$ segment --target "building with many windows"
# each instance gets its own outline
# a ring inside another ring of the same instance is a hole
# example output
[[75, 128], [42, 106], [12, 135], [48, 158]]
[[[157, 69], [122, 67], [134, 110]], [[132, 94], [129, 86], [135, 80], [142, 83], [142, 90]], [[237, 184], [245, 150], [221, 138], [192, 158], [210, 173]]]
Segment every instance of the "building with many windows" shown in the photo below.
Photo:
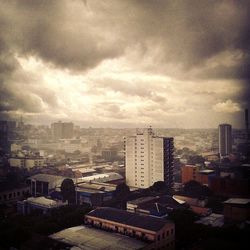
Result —
[[181, 176], [182, 184], [185, 184], [190, 181], [196, 181], [203, 185], [209, 185], [211, 178], [213, 178], [215, 175], [216, 177], [215, 172], [214, 170], [206, 169], [200, 169], [200, 167], [195, 165], [186, 165], [181, 168]]
[[13, 167], [25, 169], [29, 170], [33, 168], [40, 168], [44, 167], [45, 163], [45, 159], [43, 157], [39, 156], [13, 156], [9, 158], [9, 163], [11, 167]]
[[24, 199], [24, 198], [29, 196], [31, 192], [30, 187], [25, 185], [20, 185], [22, 186], [11, 188], [6, 188], [2, 190], [0, 190], [0, 204], [3, 204], [14, 203], [20, 200]]
[[71, 122], [63, 122], [59, 121], [59, 122], [52, 123], [51, 126], [52, 131], [52, 135], [54, 139], [68, 139], [73, 137], [73, 130], [74, 124]]
[[52, 175], [46, 174], [37, 174], [28, 178], [26, 182], [30, 187], [31, 192], [32, 196], [48, 196], [58, 188], [60, 188], [63, 181], [66, 177]]
[[150, 128], [138, 133], [135, 136], [127, 137], [125, 141], [125, 149], [126, 157], [125, 161], [126, 167], [126, 182], [128, 186], [132, 186], [142, 188], [147, 188], [153, 184], [158, 181], [164, 181], [168, 187], [172, 187], [173, 183], [173, 157], [174, 143], [173, 138], [161, 137], [155, 136], [151, 128]]
[[232, 126], [229, 124], [220, 124], [219, 127], [219, 151], [220, 157], [224, 157], [229, 155], [232, 151]]
[[98, 208], [90, 212], [86, 215], [84, 220], [85, 224], [104, 230], [112, 231], [116, 233], [125, 235], [145, 241], [151, 243], [149, 250], [150, 249], [174, 249], [175, 231], [175, 224], [171, 221], [153, 217], [151, 216], [140, 215], [126, 211], [113, 208], [105, 207], [101, 207], [103, 208]]

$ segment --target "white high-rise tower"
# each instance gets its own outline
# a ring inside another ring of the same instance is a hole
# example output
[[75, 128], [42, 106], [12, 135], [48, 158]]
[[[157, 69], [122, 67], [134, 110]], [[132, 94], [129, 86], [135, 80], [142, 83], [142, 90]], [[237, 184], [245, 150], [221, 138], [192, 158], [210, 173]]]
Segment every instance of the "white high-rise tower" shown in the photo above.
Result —
[[168, 187], [172, 187], [173, 183], [173, 138], [161, 137], [155, 136], [151, 128], [150, 128], [138, 133], [135, 136], [127, 137], [125, 143], [125, 147], [126, 157], [125, 161], [126, 171], [126, 184], [130, 186], [142, 188], [147, 188], [153, 184], [158, 181], [164, 181]]

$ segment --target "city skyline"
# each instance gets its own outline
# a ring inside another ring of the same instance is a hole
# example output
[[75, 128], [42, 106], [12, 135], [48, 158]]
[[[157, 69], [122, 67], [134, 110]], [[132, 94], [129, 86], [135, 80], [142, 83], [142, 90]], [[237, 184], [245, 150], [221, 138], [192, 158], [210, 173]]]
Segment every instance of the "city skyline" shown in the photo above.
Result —
[[229, 123], [234, 128], [245, 128], [244, 119], [244, 109], [249, 107], [250, 92], [249, 75], [250, 58], [249, 45], [249, 10], [250, 6], [248, 1], [194, 1], [193, 6], [183, 1], [109, 1], [105, 2], [77, 0], [73, 1], [1, 1], [0, 6], [0, 120], [9, 119], [18, 119], [22, 116], [25, 122], [36, 124], [50, 124], [59, 120], [66, 122], [70, 121], [82, 126], [126, 128], [152, 126], [156, 128], [217, 128], [220, 123]]

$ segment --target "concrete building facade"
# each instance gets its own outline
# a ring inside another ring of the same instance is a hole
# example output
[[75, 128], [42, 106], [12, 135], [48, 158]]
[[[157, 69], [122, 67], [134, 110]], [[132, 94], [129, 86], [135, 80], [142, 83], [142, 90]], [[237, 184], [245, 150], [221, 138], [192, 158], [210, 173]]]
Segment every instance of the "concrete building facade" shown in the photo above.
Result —
[[119, 234], [122, 234], [148, 242], [152, 242], [151, 249], [174, 249], [175, 231], [175, 225], [173, 222], [149, 216], [140, 215], [122, 210], [111, 208], [105, 207], [107, 208], [98, 208], [85, 215], [85, 224], [90, 225], [94, 227], [115, 232]]
[[54, 139], [68, 139], [73, 137], [73, 130], [74, 124], [71, 122], [63, 122], [59, 121], [51, 124], [52, 135]]
[[193, 165], [186, 165], [181, 168], [181, 176], [182, 184], [185, 184], [190, 181], [196, 181], [203, 185], [209, 185], [210, 183], [211, 178], [215, 176], [215, 172], [214, 170], [206, 169], [200, 169], [200, 167]]
[[26, 197], [30, 195], [31, 191], [29, 186], [20, 186], [15, 188], [2, 190], [0, 193], [0, 204], [5, 204], [18, 202], [16, 201], [21, 200]]
[[45, 163], [45, 159], [42, 157], [34, 156], [26, 156], [22, 157], [16, 156], [12, 156], [14, 157], [9, 158], [9, 163], [11, 167], [15, 167], [29, 170], [33, 168], [39, 168], [43, 167]]
[[158, 181], [164, 181], [168, 187], [172, 187], [173, 183], [173, 157], [174, 143], [173, 138], [161, 137], [155, 136], [151, 128], [149, 128], [142, 132], [138, 132], [135, 136], [127, 137], [125, 143], [125, 152], [126, 156], [125, 160], [126, 172], [126, 182], [128, 186], [132, 186], [142, 188], [147, 188], [151, 186]]
[[220, 157], [224, 157], [229, 155], [232, 151], [232, 126], [229, 124], [220, 124], [219, 127], [219, 151]]

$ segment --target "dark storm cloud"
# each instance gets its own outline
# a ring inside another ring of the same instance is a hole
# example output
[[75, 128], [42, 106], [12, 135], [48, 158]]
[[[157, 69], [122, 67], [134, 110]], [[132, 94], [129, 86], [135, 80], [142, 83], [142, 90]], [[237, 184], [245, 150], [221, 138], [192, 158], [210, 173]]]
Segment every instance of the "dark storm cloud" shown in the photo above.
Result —
[[241, 100], [242, 106], [243, 108], [247, 108], [250, 109], [250, 81], [247, 83], [245, 83], [240, 94], [239, 99]]
[[0, 100], [1, 98], [0, 107], [0, 112], [9, 111], [15, 111], [32, 112], [34, 113], [42, 111], [42, 107], [39, 98], [30, 93], [17, 88], [12, 89], [4, 84], [0, 84]]
[[98, 1], [68, 1], [64, 0], [46, 1], [33, 1], [29, 0], [11, 1], [2, 1], [2, 11], [0, 19], [2, 30], [1, 34], [9, 45], [19, 53], [27, 55], [35, 55], [58, 66], [75, 70], [84, 70], [94, 67], [103, 60], [109, 58], [114, 58], [123, 54], [126, 48], [134, 49], [132, 47], [138, 44], [144, 54], [157, 50], [155, 66], [165, 65], [166, 73], [171, 74], [167, 69], [168, 64], [175, 64], [181, 67], [182, 71], [188, 71], [194, 67], [201, 67], [208, 59], [225, 50], [241, 50], [245, 59], [234, 68], [226, 69], [215, 68], [215, 73], [208, 71], [206, 77], [213, 75], [219, 76], [221, 71], [223, 77], [228, 75], [234, 78], [248, 78], [249, 74], [243, 65], [249, 65], [249, 24], [249, 1], [236, 1], [232, 0], [220, 1], [202, 1], [198, 0], [188, 1], [173, 0], [139, 1], [110, 1], [106, 2]]
[[[198, 1], [176, 1], [136, 1], [139, 10], [142, 34], [147, 37], [146, 42], [149, 38], [153, 41], [148, 45], [147, 50], [151, 49], [158, 44], [161, 48], [159, 56], [159, 60], [166, 64], [173, 63], [180, 65], [183, 71], [188, 71], [195, 67], [202, 68], [209, 58], [213, 57], [224, 51], [233, 51], [238, 50], [242, 52], [243, 60], [233, 67], [226, 69], [216, 67], [205, 75], [201, 71], [198, 75], [209, 78], [214, 76], [218, 77], [245, 78], [249, 79], [249, 74], [247, 70], [247, 65], [249, 65], [250, 32], [249, 28], [250, 18], [250, 1]], [[185, 73], [185, 78], [189, 75]]]
[[[31, 56], [43, 62], [46, 66], [68, 71], [72, 73], [84, 74], [89, 70], [93, 69], [107, 59], [112, 59], [124, 57], [131, 68], [143, 73], [143, 71], [164, 74], [183, 81], [188, 80], [202, 83], [208, 80], [238, 80], [246, 82], [239, 96], [229, 96], [233, 101], [242, 103], [243, 107], [249, 105], [249, 101], [250, 57], [250, 2], [233, 0], [217, 1], [194, 0], [190, 1], [170, 0], [116, 0], [104, 1], [94, 0], [90, 1], [82, 0], [1, 0], [0, 6], [0, 115], [17, 111], [32, 113], [41, 113], [47, 105], [55, 110], [58, 108], [57, 94], [51, 88], [43, 89], [42, 76], [40, 80], [31, 75], [25, 75], [17, 59], [18, 57], [27, 58]], [[94, 92], [109, 90], [144, 99], [149, 99], [154, 102], [163, 104], [168, 101], [161, 95], [160, 90], [154, 92], [154, 88], [142, 88], [143, 83], [128, 84], [126, 80], [104, 78], [95, 83], [98, 88]], [[211, 99], [215, 96], [220, 101], [226, 101], [211, 92], [206, 94]], [[110, 106], [110, 114], [115, 112], [116, 106]], [[122, 114], [122, 110], [116, 114]]]
[[[83, 4], [76, 6], [73, 5], [80, 1], [66, 1], [62, 0], [48, 1], [39, 1], [23, 0], [21, 1], [3, 1], [1, 17], [3, 30], [2, 34], [9, 45], [18, 53], [25, 55], [34, 55], [39, 57], [58, 66], [78, 70], [84, 70], [93, 67], [103, 59], [117, 56], [120, 52], [119, 46], [105, 46], [105, 39], [97, 33], [91, 31], [88, 22], [85, 17], [87, 13]], [[82, 12], [78, 12], [77, 7], [82, 8]], [[80, 15], [79, 18], [75, 18], [74, 15]], [[75, 7], [71, 10], [71, 4]]]

